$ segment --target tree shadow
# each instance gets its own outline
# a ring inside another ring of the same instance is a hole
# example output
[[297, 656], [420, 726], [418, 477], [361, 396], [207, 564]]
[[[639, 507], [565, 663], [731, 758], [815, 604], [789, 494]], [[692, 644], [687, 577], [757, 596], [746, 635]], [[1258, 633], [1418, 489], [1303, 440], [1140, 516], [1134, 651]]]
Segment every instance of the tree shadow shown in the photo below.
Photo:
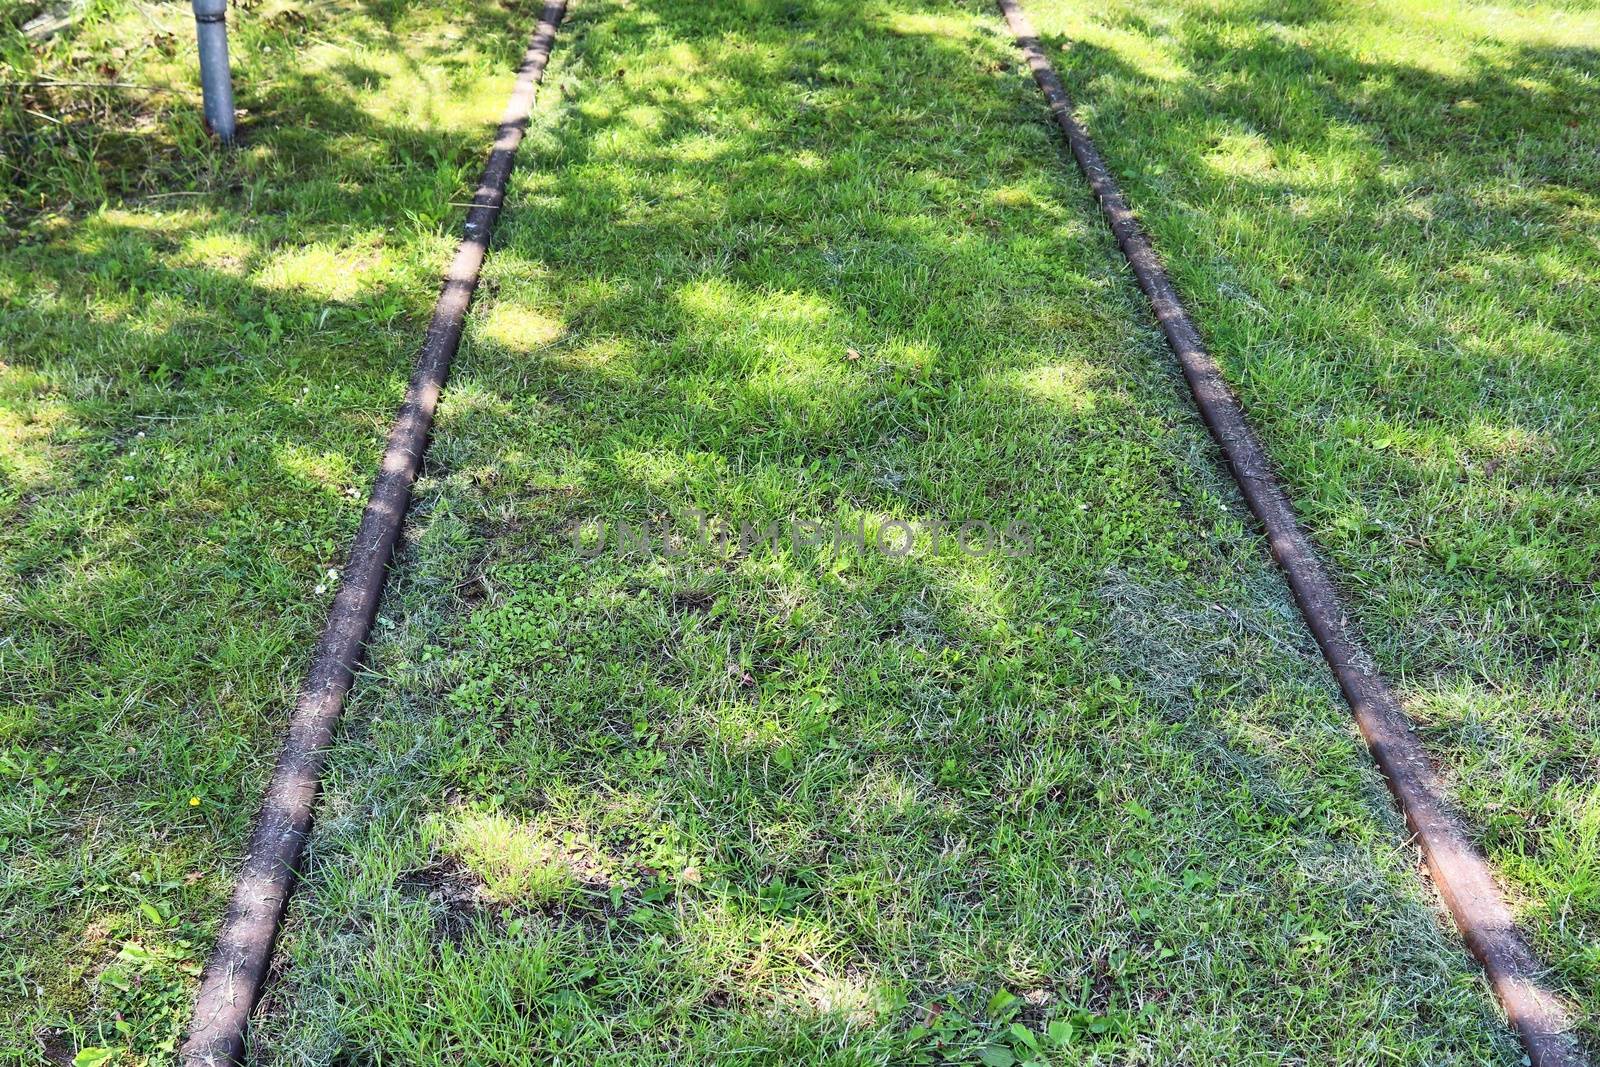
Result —
[[[280, 734], [347, 548], [470, 192], [531, 26], [527, 12], [492, 4], [386, 5], [384, 29], [352, 15], [331, 77], [277, 57], [272, 92], [251, 74], [269, 59], [256, 45], [323, 47], [245, 17], [237, 27], [241, 99], [254, 113], [246, 144], [226, 178], [152, 189], [143, 173], [113, 202], [81, 214], [34, 217], [0, 247], [0, 749], [0, 834], [8, 859], [0, 896], [0, 934], [14, 950], [15, 979], [0, 996], [0, 1056], [34, 1057], [40, 1041], [71, 1046], [117, 1042], [148, 1052], [177, 1031], [191, 980], [180, 968], [201, 954], [219, 915]], [[97, 980], [128, 941], [147, 946], [161, 962], [124, 992]], [[446, 12], [460, 16], [453, 45], [407, 30], [413, 8], [430, 29]], [[137, 130], [157, 155], [180, 135], [161, 125]], [[132, 1036], [115, 1032], [120, 1011]]]
[[[1586, 48], [1486, 42], [1454, 73], [1358, 58], [1341, 46], [1316, 47], [1259, 30], [1285, 16], [1245, 6], [1208, 18], [1174, 18], [1159, 41], [1168, 59], [1188, 73], [1175, 81], [1109, 48], [1076, 40], [1066, 54], [1088, 108], [1175, 264], [1243, 392], [1286, 454], [1284, 463], [1323, 542], [1343, 557], [1394, 555], [1392, 536], [1423, 537], [1415, 558], [1466, 576], [1458, 623], [1507, 598], [1542, 598], [1557, 617], [1580, 618], [1596, 562], [1584, 532], [1597, 515], [1586, 487], [1600, 463], [1592, 403], [1586, 390], [1590, 319], [1577, 294], [1596, 267], [1581, 225], [1598, 207], [1591, 162], [1573, 148], [1596, 119], [1587, 87], [1600, 69], [1600, 52]], [[1432, 530], [1382, 531], [1360, 517], [1383, 508], [1374, 499], [1460, 481], [1461, 519], [1444, 516]], [[1553, 661], [1566, 655], [1566, 628], [1541, 634], [1537, 616], [1514, 620], [1487, 659]], [[1330, 433], [1357, 440], [1366, 452], [1393, 449], [1389, 457], [1326, 457], [1339, 476], [1320, 481], [1304, 474], [1308, 453], [1331, 451]], [[1405, 672], [1430, 669], [1423, 632], [1376, 628]], [[1536, 534], [1473, 538], [1487, 522]], [[1244, 251], [1210, 252], [1210, 231]], [[1158, 125], [1137, 119], [1152, 107], [1175, 117]], [[1294, 423], [1320, 428], [1323, 441], [1289, 430]], [[1142, 16], [1111, 20], [1138, 29]], [[1338, 364], [1337, 381], [1316, 369]], [[1345, 310], [1332, 330], [1329, 310]]]
[[1592, 586], [1600, 561], [1589, 530], [1600, 515], [1592, 488], [1599, 464], [1593, 306], [1580, 296], [1600, 274], [1590, 234], [1600, 200], [1592, 143], [1600, 121], [1590, 87], [1600, 69], [1600, 50], [1562, 40], [1558, 12], [1540, 35], [1515, 17], [1485, 29], [1479, 8], [1435, 11], [1425, 27], [1399, 6], [1382, 14], [1331, 4], [1285, 13], [1271, 5], [1107, 11], [1075, 40], [1044, 34], [1104, 151], [1120, 175], [1292, 486], [1301, 515], [1332, 559], [1385, 667], [1407, 696], [1492, 859], [1517, 888], [1531, 934], [1582, 1004], [1593, 1003], [1600, 973], [1586, 947], [1600, 921], [1600, 898], [1583, 872], [1596, 862], [1585, 783], [1599, 754], [1585, 694], [1596, 690]]
[[[986, 1006], [1001, 988], [1026, 997], [1026, 1023], [1074, 1019], [1099, 1052], [1360, 1057], [1368, 1042], [1411, 1044], [1420, 1060], [1505, 1055], [1510, 1047], [1397, 857], [1389, 806], [1132, 292], [1002, 40], [961, 5], [815, 4], [592, 6], [564, 73], [576, 87], [560, 121], [532, 136], [450, 389], [375, 663], [335, 758], [309, 872], [285, 946], [292, 968], [263, 1027], [263, 1056], [440, 1061], [465, 1047], [493, 1060], [565, 1055], [595, 1063], [699, 1053], [758, 1061], [887, 1062], [940, 1048], [960, 1063], [998, 1038]], [[833, 559], [804, 550], [584, 558], [568, 537], [578, 521], [682, 524], [690, 509], [759, 527], [774, 518], [866, 523], [1028, 519], [1045, 535], [1026, 559], [946, 551]], [[451, 834], [492, 814], [531, 837], [552, 832], [610, 874], [559, 902], [486, 901], [470, 874], [445, 892], [432, 872], [458, 869]], [[913, 1027], [943, 1017], [970, 1021], [925, 1039]]]

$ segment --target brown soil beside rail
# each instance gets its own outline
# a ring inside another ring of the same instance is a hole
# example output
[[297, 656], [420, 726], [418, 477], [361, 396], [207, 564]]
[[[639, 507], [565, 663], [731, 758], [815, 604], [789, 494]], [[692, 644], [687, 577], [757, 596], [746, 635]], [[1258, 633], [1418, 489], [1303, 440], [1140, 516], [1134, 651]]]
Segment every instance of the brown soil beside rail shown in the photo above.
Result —
[[387, 571], [422, 460], [441, 391], [462, 335], [463, 326], [510, 175], [565, 8], [565, 0], [549, 0], [523, 58], [514, 87], [465, 222], [463, 238], [448, 269], [401, 408], [391, 428], [375, 482], [348, 557], [343, 583], [331, 608], [280, 752], [221, 930], [204, 971], [181, 1059], [197, 1067], [243, 1060], [247, 1024], [267, 975], [273, 947], [296, 874], [331, 739], [376, 615]]
[[1148, 298], [1205, 421], [1222, 450], [1245, 499], [1266, 532], [1272, 554], [1284, 572], [1307, 623], [1337, 679], [1378, 767], [1383, 773], [1421, 847], [1434, 882], [1472, 952], [1478, 958], [1535, 1067], [1580, 1067], [1590, 1062], [1576, 1040], [1574, 1023], [1562, 1002], [1542, 981], [1544, 969], [1516, 925], [1487, 863], [1441, 795], [1432, 766], [1397, 698], [1376, 668], [1333, 583], [1295, 517], [1289, 500], [1239, 401], [1206, 348], [1151, 242], [1138, 224], [1119, 187], [1073, 110], [1070, 98], [1043, 51], [1032, 24], [1015, 0], [997, 0], [1024, 56], [1144, 293]]

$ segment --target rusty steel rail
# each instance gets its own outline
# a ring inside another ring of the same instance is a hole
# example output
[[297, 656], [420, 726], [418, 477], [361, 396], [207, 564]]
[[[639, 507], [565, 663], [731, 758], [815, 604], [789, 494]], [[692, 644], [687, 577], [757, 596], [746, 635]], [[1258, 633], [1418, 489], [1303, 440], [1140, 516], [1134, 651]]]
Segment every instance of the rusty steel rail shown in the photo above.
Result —
[[242, 1061], [248, 1022], [266, 977], [277, 933], [299, 865], [329, 745], [375, 617], [386, 574], [426, 447], [439, 396], [460, 341], [465, 319], [516, 157], [565, 7], [565, 0], [549, 0], [526, 52], [464, 225], [463, 237], [447, 272], [403, 402], [392, 426], [376, 479], [350, 550], [343, 581], [330, 610], [280, 752], [221, 931], [204, 970], [180, 1060], [187, 1067], [210, 1067]]
[[1374, 666], [1364, 640], [1305, 532], [1300, 528], [1289, 499], [1238, 400], [1204, 343], [1161, 261], [1083, 125], [1075, 117], [1071, 99], [1046, 56], [1030, 20], [1016, 0], [997, 0], [1017, 43], [1158, 320], [1192, 392], [1199, 411], [1223, 453], [1249, 507], [1264, 528], [1272, 554], [1287, 577], [1298, 606], [1332, 670], [1367, 743], [1425, 857], [1434, 882], [1469, 947], [1480, 962], [1535, 1067], [1585, 1067], [1589, 1062], [1564, 1004], [1543, 981], [1544, 969], [1518, 929], [1487, 863], [1461, 821], [1443, 799], [1434, 770], [1396, 696]]

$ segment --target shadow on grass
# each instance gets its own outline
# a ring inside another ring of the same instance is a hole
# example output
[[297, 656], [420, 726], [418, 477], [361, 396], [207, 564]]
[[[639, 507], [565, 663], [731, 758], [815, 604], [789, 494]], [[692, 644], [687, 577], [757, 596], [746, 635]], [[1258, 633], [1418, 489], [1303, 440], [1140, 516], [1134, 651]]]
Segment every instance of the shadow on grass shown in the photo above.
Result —
[[[531, 13], [485, 3], [389, 5], [377, 24], [357, 5], [340, 8], [341, 72], [319, 76], [328, 44], [289, 23], [244, 17], [236, 28], [241, 99], [252, 112], [245, 149], [215, 175], [161, 167], [130, 177], [86, 141], [72, 164], [83, 188], [114, 196], [111, 204], [77, 215], [39, 216], [9, 235], [0, 256], [0, 805], [0, 839], [8, 859], [0, 890], [0, 935], [11, 948], [0, 1006], [0, 1058], [34, 1059], [39, 1049], [110, 1044], [152, 1054], [181, 1027], [196, 964], [222, 906], [284, 719], [346, 550], [463, 212], [534, 19]], [[164, 111], [129, 133], [151, 161], [182, 147], [182, 115]], [[52, 161], [40, 158], [28, 179], [59, 193]], [[86, 29], [84, 40], [117, 39], [115, 22]], [[60, 80], [73, 75], [46, 56], [44, 72]], [[272, 82], [254, 77], [270, 62]]]
[[1600, 959], [1589, 947], [1600, 924], [1593, 774], [1600, 734], [1588, 696], [1600, 687], [1593, 657], [1600, 550], [1590, 532], [1600, 515], [1593, 487], [1600, 464], [1599, 380], [1591, 372], [1597, 321], [1587, 293], [1600, 278], [1592, 231], [1600, 212], [1600, 173], [1592, 147], [1600, 122], [1592, 87], [1600, 71], [1600, 49], [1562, 41], [1560, 10], [1487, 24], [1488, 12], [1469, 5], [1430, 8], [1426, 25], [1403, 4], [1381, 14], [1339, 4], [1168, 6], [1099, 14], [1080, 40], [1045, 35], [1104, 150], [1117, 167], [1292, 485], [1302, 515], [1330, 553], [1387, 671], [1400, 682], [1494, 863], [1511, 885], [1539, 947], [1582, 1006], [1600, 997]]
[[[578, 87], [558, 126], [532, 139], [450, 391], [382, 643], [339, 752], [264, 1038], [264, 1057], [444, 1062], [464, 1049], [497, 1063], [561, 1056], [592, 1062], [721, 1057], [756, 1062], [962, 1062], [1011, 1042], [1003, 1023], [1068, 1024], [1075, 1054], [1235, 1062], [1255, 1054], [1356, 1060], [1381, 1045], [1420, 1062], [1508, 1055], [1509, 1046], [1394, 851], [1393, 817], [1192, 413], [1004, 41], [959, 5], [738, 4], [722, 9], [668, 2], [593, 8], [567, 74]], [[801, 550], [583, 559], [567, 538], [575, 521], [665, 522], [694, 510], [759, 527], [774, 518], [867, 523], [1027, 519], [1045, 532], [1038, 553], [1023, 560], [920, 548], [902, 561], [869, 552], [839, 560]]]
[[[1214, 337], [1216, 347], [1276, 444], [1303, 508], [1354, 584], [1414, 578], [1442, 586], [1414, 605], [1414, 624], [1376, 630], [1402, 672], [1440, 669], [1432, 627], [1458, 628], [1507, 603], [1513, 611], [1473, 658], [1489, 670], [1514, 662], [1564, 672], [1581, 646], [1600, 556], [1587, 531], [1600, 516], [1589, 488], [1600, 462], [1590, 361], [1594, 314], [1581, 295], [1600, 268], [1584, 229], [1599, 210], [1593, 156], [1579, 147], [1597, 120], [1589, 87], [1600, 72], [1600, 51], [1486, 41], [1452, 75], [1401, 63], [1357, 60], [1337, 42], [1320, 48], [1273, 36], [1264, 26], [1326, 21], [1333, 40], [1335, 4], [1280, 8], [1228, 7], [1208, 18], [1175, 18], [1153, 37], [1182, 76], [1159, 75], [1117, 50], [1073, 41], [1067, 62], [1083, 96]], [[1390, 498], [1438, 500], [1441, 513], [1397, 530]], [[1148, 34], [1145, 16], [1120, 16], [1111, 25]], [[1160, 124], [1135, 121], [1134, 113], [1154, 109], [1175, 117]]]

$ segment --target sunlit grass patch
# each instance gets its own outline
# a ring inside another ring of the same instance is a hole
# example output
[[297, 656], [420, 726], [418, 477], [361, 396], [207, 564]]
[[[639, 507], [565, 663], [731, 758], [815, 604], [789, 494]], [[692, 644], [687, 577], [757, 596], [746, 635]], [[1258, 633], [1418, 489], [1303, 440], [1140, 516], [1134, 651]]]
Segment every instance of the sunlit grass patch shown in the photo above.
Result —
[[392, 252], [384, 246], [383, 239], [362, 235], [353, 242], [307, 244], [268, 258], [253, 275], [256, 283], [267, 288], [298, 292], [322, 302], [352, 302], [375, 290], [393, 273]]
[[496, 302], [488, 312], [478, 320], [477, 336], [516, 352], [532, 352], [550, 345], [562, 336], [565, 328], [560, 319], [551, 316], [544, 310], [516, 300], [502, 300]]
[[925, 35], [957, 40], [970, 36], [976, 32], [976, 25], [969, 19], [948, 15], [942, 15], [929, 12], [911, 12], [887, 8], [879, 13], [882, 26], [892, 33], [903, 35]]
[[1234, 132], [1216, 138], [1213, 148], [1206, 158], [1208, 163], [1220, 172], [1234, 176], [1261, 175], [1275, 168], [1277, 161], [1271, 147], [1260, 134], [1249, 132]]
[[239, 277], [246, 275], [257, 250], [256, 245], [243, 235], [227, 231], [195, 233], [187, 237], [184, 243], [183, 253], [185, 264]]
[[1002, 378], [1004, 385], [1034, 399], [1062, 406], [1073, 411], [1089, 412], [1094, 409], [1098, 395], [1108, 384], [1102, 374], [1084, 363], [1074, 362], [1040, 366], [1007, 372]]
[[605, 882], [605, 867], [595, 859], [595, 850], [582, 836], [571, 830], [562, 831], [543, 819], [523, 823], [502, 816], [461, 813], [451, 820], [446, 833], [450, 852], [481, 880], [488, 899], [520, 907], [537, 908], [568, 898], [582, 882]]
[[11, 505], [21, 493], [38, 489], [57, 473], [51, 442], [56, 438], [69, 414], [68, 406], [50, 391], [48, 380], [34, 372], [0, 362], [0, 433], [0, 471], [5, 477], [0, 493], [0, 502]]

